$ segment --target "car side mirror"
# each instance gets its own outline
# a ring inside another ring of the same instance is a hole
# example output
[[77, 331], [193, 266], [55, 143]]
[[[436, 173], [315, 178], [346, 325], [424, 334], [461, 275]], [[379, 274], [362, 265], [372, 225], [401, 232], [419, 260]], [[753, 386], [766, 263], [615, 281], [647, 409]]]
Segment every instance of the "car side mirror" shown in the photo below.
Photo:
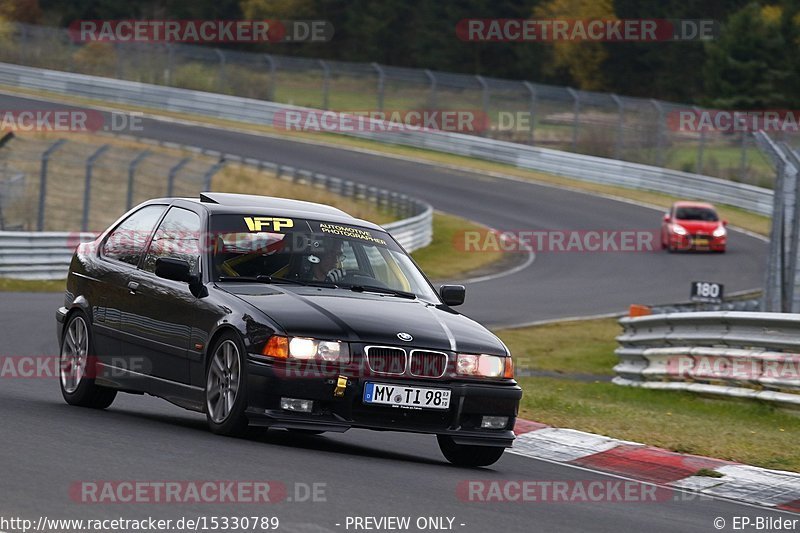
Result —
[[191, 266], [187, 261], [173, 258], [160, 258], [156, 260], [155, 273], [158, 277], [170, 280], [192, 284], [196, 283], [198, 277], [191, 275]]
[[722, 225], [725, 226], [729, 225], [728, 224], [728, 220], [724, 219], [722, 221]]
[[669, 213], [665, 213], [663, 216], [663, 221], [665, 222], [669, 222], [671, 218]]
[[466, 290], [463, 285], [442, 285], [439, 290], [442, 301], [448, 306], [457, 306], [463, 304], [465, 300], [465, 294]]

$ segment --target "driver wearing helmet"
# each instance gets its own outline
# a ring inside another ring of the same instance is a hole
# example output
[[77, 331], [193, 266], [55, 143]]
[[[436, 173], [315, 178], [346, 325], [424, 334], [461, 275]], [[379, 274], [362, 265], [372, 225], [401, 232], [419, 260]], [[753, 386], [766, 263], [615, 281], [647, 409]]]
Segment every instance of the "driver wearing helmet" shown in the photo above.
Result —
[[324, 242], [324, 246], [318, 254], [309, 255], [307, 258], [311, 265], [310, 274], [313, 281], [325, 281], [335, 283], [339, 281], [345, 276], [346, 272], [341, 266], [341, 262], [344, 258], [344, 254], [342, 248], [342, 241], [337, 239], [328, 239]]

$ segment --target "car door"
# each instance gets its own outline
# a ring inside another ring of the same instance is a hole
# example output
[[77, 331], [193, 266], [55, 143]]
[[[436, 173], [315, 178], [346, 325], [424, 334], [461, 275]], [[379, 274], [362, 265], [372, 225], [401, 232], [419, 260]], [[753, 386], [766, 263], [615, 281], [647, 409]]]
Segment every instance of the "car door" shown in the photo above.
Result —
[[143, 362], [150, 376], [180, 384], [190, 384], [190, 359], [199, 360], [201, 352], [196, 345], [203, 345], [205, 340], [199, 332], [198, 320], [202, 313], [199, 298], [192, 293], [187, 283], [164, 279], [155, 275], [156, 260], [160, 258], [173, 258], [185, 260], [191, 265], [193, 273], [199, 275], [201, 271], [200, 239], [202, 220], [200, 214], [188, 208], [172, 205], [159, 225], [137, 271], [132, 275], [135, 286], [132, 290], [136, 303], [134, 310], [126, 316], [123, 328], [129, 341], [127, 345], [129, 350], [126, 356]]
[[102, 268], [94, 284], [96, 288], [92, 296], [94, 344], [96, 354], [100, 361], [107, 365], [129, 369], [133, 369], [125, 357], [125, 337], [122, 328], [123, 316], [130, 312], [133, 305], [133, 298], [128, 287], [146, 246], [158, 222], [167, 208], [167, 204], [151, 204], [142, 207], [132, 213], [118, 224], [104, 239], [100, 248], [100, 256]]

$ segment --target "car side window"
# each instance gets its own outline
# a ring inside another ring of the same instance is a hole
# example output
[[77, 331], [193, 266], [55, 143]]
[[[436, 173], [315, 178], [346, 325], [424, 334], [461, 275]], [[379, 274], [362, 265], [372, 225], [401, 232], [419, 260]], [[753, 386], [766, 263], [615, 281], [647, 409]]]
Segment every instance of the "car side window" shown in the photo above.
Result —
[[166, 209], [165, 205], [150, 205], [142, 208], [132, 214], [121, 223], [117, 227], [107, 238], [102, 249], [103, 257], [127, 263], [133, 266], [137, 265], [148, 240], [158, 220]]
[[171, 207], [156, 231], [143, 263], [142, 269], [149, 272], [155, 272], [155, 265], [158, 258], [172, 258], [187, 261], [190, 265], [192, 274], [199, 274], [200, 254], [199, 240], [201, 229], [201, 218], [192, 211], [177, 207]]

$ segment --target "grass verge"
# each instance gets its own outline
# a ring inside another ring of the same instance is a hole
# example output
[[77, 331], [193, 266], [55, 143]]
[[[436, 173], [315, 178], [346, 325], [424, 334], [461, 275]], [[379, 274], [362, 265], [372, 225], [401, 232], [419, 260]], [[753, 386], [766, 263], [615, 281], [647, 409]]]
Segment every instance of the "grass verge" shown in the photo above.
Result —
[[[653, 445], [678, 452], [709, 456], [769, 468], [800, 472], [800, 448], [796, 444], [800, 436], [800, 420], [796, 411], [783, 410], [767, 403], [719, 398], [710, 398], [684, 392], [646, 390], [618, 386], [606, 381], [616, 361], [613, 351], [619, 328], [614, 319], [602, 319], [497, 331], [515, 355], [517, 368], [566, 372], [563, 378], [541, 377], [520, 377], [519, 381], [524, 390], [520, 416], [558, 427], [565, 427]], [[595, 374], [598, 381], [570, 379], [569, 373]]]

